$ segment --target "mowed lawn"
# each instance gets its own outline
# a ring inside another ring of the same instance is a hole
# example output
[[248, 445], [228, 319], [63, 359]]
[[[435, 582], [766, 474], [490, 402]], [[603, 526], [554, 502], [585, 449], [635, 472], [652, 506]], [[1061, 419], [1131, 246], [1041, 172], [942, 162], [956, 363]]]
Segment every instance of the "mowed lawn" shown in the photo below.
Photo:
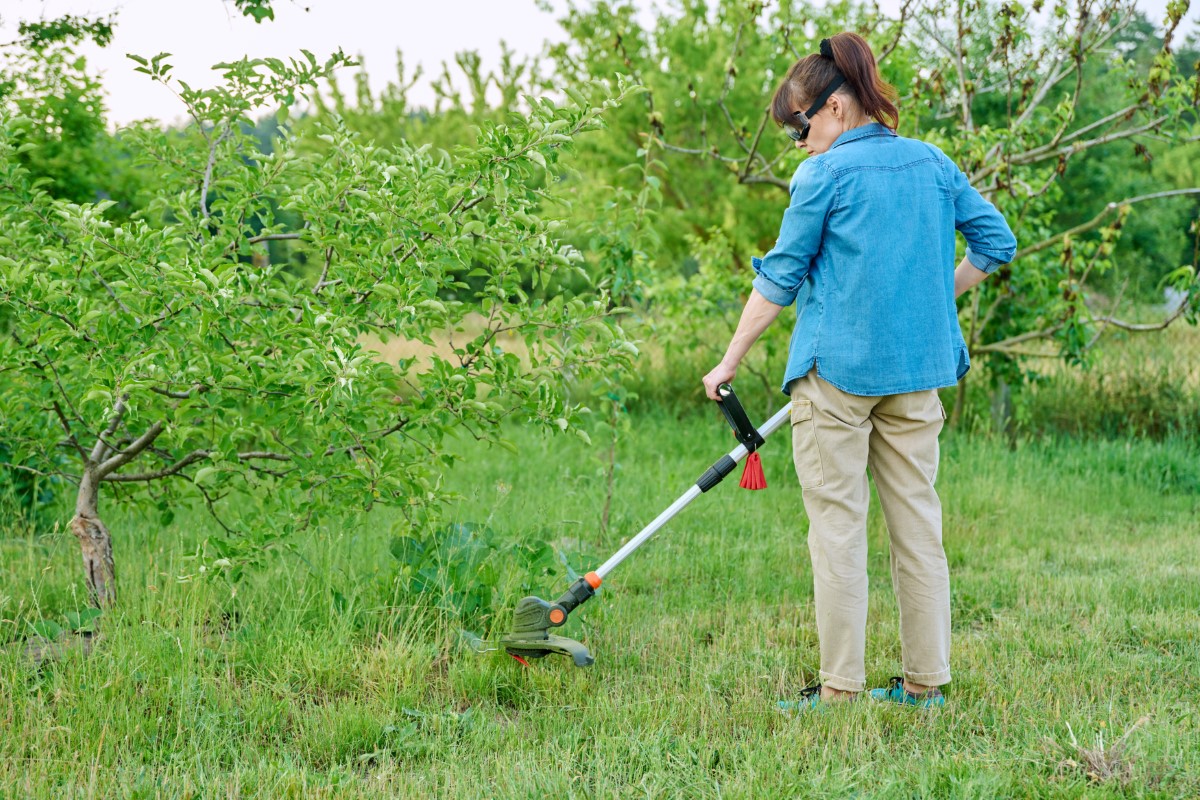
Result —
[[[502, 654], [476, 655], [458, 645], [460, 623], [394, 590], [398, 566], [387, 545], [404, 527], [396, 513], [376, 512], [319, 528], [292, 553], [281, 552], [235, 587], [200, 575], [194, 554], [214, 529], [201, 512], [183, 514], [167, 528], [134, 513], [112, 511], [122, 598], [86, 657], [78, 646], [35, 667], [25, 649], [29, 623], [79, 608], [81, 577], [76, 543], [64, 532], [0, 535], [0, 797], [1102, 797], [1200, 797], [1200, 447], [1185, 442], [1006, 443], [947, 433], [940, 476], [954, 605], [953, 681], [945, 710], [933, 713], [862, 704], [789, 720], [774, 705], [815, 680], [818, 655], [804, 517], [784, 431], [762, 451], [769, 490], [747, 493], [731, 480], [700, 499], [610, 576], [601, 594], [574, 615], [566, 630], [592, 648], [596, 666], [577, 670], [564, 659], [543, 659], [528, 670]], [[461, 443], [462, 460], [447, 477], [461, 498], [448, 509], [449, 520], [486, 525], [499, 540], [551, 541], [580, 572], [593, 567], [685, 490], [733, 441], [716, 411], [677, 419], [659, 413], [636, 416], [619, 442], [609, 530], [601, 531], [607, 446], [512, 429], [520, 454]], [[899, 671], [899, 645], [883, 521], [875, 506], [871, 524], [868, 678], [877, 686]], [[505, 605], [529, 590], [552, 599], [568, 584], [564, 575], [529, 578], [496, 557], [491, 562], [505, 577]], [[484, 633], [489, 621], [467, 620], [465, 626]]]

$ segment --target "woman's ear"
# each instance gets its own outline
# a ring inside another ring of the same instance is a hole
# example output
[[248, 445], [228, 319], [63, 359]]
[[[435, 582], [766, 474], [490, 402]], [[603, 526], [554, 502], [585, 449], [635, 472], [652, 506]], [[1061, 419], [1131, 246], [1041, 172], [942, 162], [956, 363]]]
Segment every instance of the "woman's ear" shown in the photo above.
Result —
[[845, 108], [839, 97], [835, 94], [828, 99], [826, 104], [829, 106], [831, 112], [835, 119], [841, 121], [844, 115]]

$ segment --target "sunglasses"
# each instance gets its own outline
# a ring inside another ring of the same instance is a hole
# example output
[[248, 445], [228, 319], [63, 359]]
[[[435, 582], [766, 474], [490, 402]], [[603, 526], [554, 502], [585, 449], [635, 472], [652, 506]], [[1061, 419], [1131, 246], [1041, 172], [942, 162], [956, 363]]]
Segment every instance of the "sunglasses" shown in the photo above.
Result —
[[806, 111], [797, 111], [792, 115], [798, 119], [798, 126], [789, 128], [787, 134], [791, 140], [799, 142], [806, 140], [810, 132], [811, 120], [820, 110], [831, 96], [844, 82], [844, 77], [840, 73], [828, 84], [810, 108]]

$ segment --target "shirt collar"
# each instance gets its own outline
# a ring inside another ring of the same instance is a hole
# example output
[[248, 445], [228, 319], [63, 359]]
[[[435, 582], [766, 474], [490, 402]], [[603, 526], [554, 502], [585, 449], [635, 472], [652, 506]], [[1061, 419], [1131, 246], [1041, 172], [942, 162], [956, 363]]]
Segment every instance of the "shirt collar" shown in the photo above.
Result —
[[873, 136], [897, 136], [896, 132], [882, 124], [877, 122], [872, 122], [844, 132], [838, 136], [830, 147], [831, 150], [846, 143]]

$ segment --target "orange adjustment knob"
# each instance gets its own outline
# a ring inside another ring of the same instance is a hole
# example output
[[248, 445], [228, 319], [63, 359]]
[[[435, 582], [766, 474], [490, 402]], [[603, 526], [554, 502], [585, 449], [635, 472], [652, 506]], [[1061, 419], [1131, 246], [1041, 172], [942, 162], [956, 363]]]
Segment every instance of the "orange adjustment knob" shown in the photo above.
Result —
[[551, 623], [556, 624], [561, 624], [565, 619], [565, 614], [563, 610], [557, 608], [551, 610], [549, 616]]

